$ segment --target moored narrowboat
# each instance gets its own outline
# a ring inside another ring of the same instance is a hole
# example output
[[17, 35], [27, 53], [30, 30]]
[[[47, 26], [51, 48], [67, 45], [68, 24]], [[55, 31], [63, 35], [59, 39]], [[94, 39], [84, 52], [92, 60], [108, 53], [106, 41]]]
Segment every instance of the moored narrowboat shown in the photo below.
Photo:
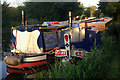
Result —
[[[86, 50], [83, 52], [88, 53], [91, 49], [92, 48], [94, 48], [94, 42], [96, 37], [96, 44], [99, 44], [100, 42], [101, 35], [100, 31], [101, 31], [105, 30], [105, 26], [101, 24], [92, 23], [80, 23], [79, 20], [77, 24], [76, 22], [78, 21], [72, 22], [72, 27], [70, 27], [67, 21], [62, 22], [54, 21], [54, 24], [48, 25], [46, 24], [49, 22], [45, 22], [42, 26], [38, 25], [28, 25], [13, 27], [11, 29], [11, 34], [12, 42], [11, 40], [12, 45], [12, 49], [10, 53], [10, 55], [5, 57], [5, 61], [7, 66], [7, 72], [10, 73], [30, 74], [32, 74], [35, 72], [37, 72], [47, 68], [46, 65], [49, 61], [50, 63], [49, 55], [52, 54], [56, 57], [64, 57], [68, 56], [68, 50], [70, 54], [69, 55], [70, 57], [73, 56], [82, 58], [83, 53], [82, 49], [83, 50]], [[71, 46], [77, 48], [81, 49], [80, 50], [70, 51]], [[52, 23], [51, 21], [50, 23]], [[65, 36], [66, 35], [68, 36]], [[67, 39], [68, 38], [70, 39]], [[84, 56], [85, 58], [85, 55]]]

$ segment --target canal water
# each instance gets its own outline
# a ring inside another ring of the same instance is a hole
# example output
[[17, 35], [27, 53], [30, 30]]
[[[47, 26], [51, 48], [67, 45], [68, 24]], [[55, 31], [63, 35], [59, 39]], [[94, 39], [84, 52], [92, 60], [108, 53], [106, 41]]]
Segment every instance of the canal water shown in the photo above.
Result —
[[11, 41], [10, 43], [11, 39], [11, 33], [8, 29], [7, 31], [3, 31], [2, 34], [2, 55], [1, 53], [2, 57], [1, 59], [0, 57], [0, 79], [4, 79], [3, 80], [7, 77], [6, 65], [4, 61], [4, 56], [5, 58], [6, 54], [7, 56], [10, 50], [10, 47], [11, 43], [10, 45]]

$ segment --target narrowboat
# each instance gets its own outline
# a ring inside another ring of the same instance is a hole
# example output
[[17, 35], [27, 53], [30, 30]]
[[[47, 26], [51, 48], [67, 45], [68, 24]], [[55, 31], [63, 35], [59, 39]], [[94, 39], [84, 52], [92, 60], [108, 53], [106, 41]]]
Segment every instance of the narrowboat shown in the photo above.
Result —
[[[30, 74], [32, 74], [35, 72], [37, 72], [47, 68], [46, 65], [47, 64], [52, 60], [49, 55], [53, 54], [52, 58], [55, 57], [64, 57], [68, 56], [68, 54], [67, 50], [70, 50], [71, 54], [70, 52], [69, 56], [82, 57], [82, 50], [77, 50], [73, 52], [72, 51], [71, 46], [77, 48], [85, 50], [87, 52], [85, 53], [90, 52], [91, 48], [94, 48], [94, 41], [96, 38], [96, 44], [99, 44], [100, 42], [101, 35], [100, 31], [101, 31], [105, 30], [105, 26], [101, 24], [93, 23], [82, 23], [78, 21], [73, 21], [72, 23], [72, 27], [70, 27], [68, 22], [66, 21], [61, 22], [55, 21], [56, 22], [48, 22], [51, 23], [50, 25], [49, 26], [47, 21], [46, 23], [45, 21], [43, 25], [28, 25], [13, 27], [11, 29], [11, 39], [12, 49], [9, 56], [6, 56], [4, 60], [5, 60], [7, 67], [7, 72], [10, 73]], [[70, 39], [68, 40], [67, 38], [68, 38]], [[69, 48], [69, 49], [67, 48], [68, 46]], [[53, 23], [55, 24], [51, 24]], [[68, 37], [66, 36], [70, 36]], [[68, 43], [66, 42], [68, 41]]]

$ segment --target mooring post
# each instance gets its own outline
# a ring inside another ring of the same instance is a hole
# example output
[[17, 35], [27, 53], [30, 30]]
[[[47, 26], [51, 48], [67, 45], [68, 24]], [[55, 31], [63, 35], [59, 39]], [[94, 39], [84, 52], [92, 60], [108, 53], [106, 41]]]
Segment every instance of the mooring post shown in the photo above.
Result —
[[23, 10], [22, 12], [22, 24], [24, 27], [25, 23], [25, 14]]

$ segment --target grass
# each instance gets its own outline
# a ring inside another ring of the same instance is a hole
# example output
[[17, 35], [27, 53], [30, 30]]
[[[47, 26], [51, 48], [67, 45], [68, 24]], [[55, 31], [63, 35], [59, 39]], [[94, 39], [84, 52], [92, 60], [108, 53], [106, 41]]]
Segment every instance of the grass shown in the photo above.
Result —
[[111, 69], [108, 75], [109, 78], [115, 78], [119, 77], [118, 72], [118, 57], [116, 55], [111, 63], [112, 67], [111, 65]]
[[[114, 39], [111, 37], [107, 37], [109, 38], [104, 39], [104, 43], [102, 44], [103, 46], [99, 48], [96, 45], [94, 49], [92, 49], [90, 54], [85, 58], [83, 56], [83, 59], [79, 61], [78, 60], [78, 64], [75, 64], [71, 61], [74, 61], [74, 59], [66, 63], [62, 63], [60, 59], [60, 61], [56, 60], [54, 65], [51, 65], [47, 72], [46, 71], [46, 75], [43, 75], [43, 72], [40, 72], [34, 80], [38, 80], [40, 78], [54, 78], [52, 79], [57, 78], [71, 78], [88, 79], [104, 79], [111, 78], [108, 76], [112, 75], [116, 77], [118, 77], [114, 75], [116, 75], [110, 73], [114, 73], [110, 70], [114, 69], [114, 66], [110, 66], [112, 65], [115, 64], [116, 65], [113, 60], [115, 57], [112, 56], [116, 56], [112, 54], [114, 54], [114, 50], [115, 46], [113, 46], [115, 43]], [[111, 65], [111, 61], [113, 61], [113, 62]]]

